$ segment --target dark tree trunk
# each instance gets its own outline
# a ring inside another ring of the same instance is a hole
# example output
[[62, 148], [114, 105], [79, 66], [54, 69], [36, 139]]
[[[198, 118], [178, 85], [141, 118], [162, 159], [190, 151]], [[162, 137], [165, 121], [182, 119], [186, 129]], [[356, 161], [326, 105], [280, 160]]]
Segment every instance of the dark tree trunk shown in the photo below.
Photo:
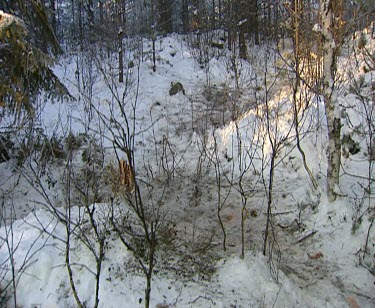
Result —
[[234, 6], [233, 1], [230, 1], [227, 5], [227, 21], [228, 41], [228, 47], [231, 51], [235, 49], [234, 46], [234, 45], [236, 41], [236, 36], [235, 17]]
[[182, 27], [183, 33], [188, 33], [189, 31], [189, 13], [188, 0], [182, 0], [182, 10], [181, 14], [182, 18]]
[[172, 15], [173, 1], [171, 0], [158, 0], [158, 18], [159, 16], [158, 24], [160, 31], [164, 32], [165, 33], [169, 33], [173, 32], [173, 24]]
[[124, 80], [124, 73], [123, 54], [123, 45], [124, 29], [123, 30], [124, 23], [124, 14], [123, 9], [122, 0], [117, 0], [117, 14], [118, 34], [118, 47], [119, 67], [119, 81], [121, 84]]
[[98, 4], [99, 8], [99, 18], [101, 26], [103, 26], [104, 20], [104, 15], [103, 0], [100, 0]]
[[239, 55], [241, 59], [246, 60], [247, 60], [247, 49], [245, 37], [244, 25], [240, 25], [242, 26], [239, 26]]
[[79, 39], [81, 46], [82, 49], [83, 45], [83, 19], [82, 4], [82, 0], [78, 0], [78, 15], [79, 21], [78, 19], [79, 35]]
[[254, 39], [254, 43], [255, 45], [259, 45], [260, 44], [259, 33], [259, 29], [258, 10], [258, 1], [256, 0], [251, 0], [248, 11], [249, 15], [248, 19], [248, 32], [249, 34], [253, 34]]
[[246, 44], [245, 33], [247, 29], [247, 24], [248, 22], [247, 17], [248, 6], [249, 4], [247, 0], [236, 0], [235, 2], [236, 24], [236, 28], [238, 32], [239, 55], [240, 58], [246, 60], [247, 58], [247, 48]]
[[56, 32], [57, 34], [57, 20], [56, 9], [56, 5], [55, 0], [50, 0], [50, 8], [52, 12], [51, 22], [51, 26], [55, 34]]

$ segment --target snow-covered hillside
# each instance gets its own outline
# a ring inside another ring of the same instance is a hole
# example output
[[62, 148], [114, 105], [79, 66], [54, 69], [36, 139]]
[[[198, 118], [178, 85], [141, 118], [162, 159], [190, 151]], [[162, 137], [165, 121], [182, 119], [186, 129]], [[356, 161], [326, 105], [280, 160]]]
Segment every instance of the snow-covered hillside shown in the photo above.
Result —
[[[111, 221], [119, 217], [132, 223], [120, 225], [125, 229], [134, 222], [134, 229], [143, 227], [117, 185], [117, 158], [127, 160], [125, 147], [134, 146], [135, 170], [147, 208], [153, 215], [161, 213], [163, 229], [160, 229], [152, 279], [151, 307], [375, 307], [375, 226], [371, 228], [375, 213], [371, 190], [373, 171], [366, 118], [366, 107], [374, 108], [373, 72], [351, 65], [361, 59], [344, 56], [340, 68], [343, 78], [339, 97], [343, 110], [343, 135], [349, 136], [344, 147], [342, 174], [338, 200], [329, 204], [325, 194], [327, 136], [323, 104], [318, 96], [312, 95], [298, 129], [308, 165], [317, 184], [315, 188], [303, 164], [301, 155], [296, 146], [292, 107], [291, 77], [276, 70], [281, 61], [272, 46], [249, 49], [249, 61], [235, 60], [235, 67], [225, 49], [211, 48], [205, 53], [192, 47], [191, 37], [173, 35], [157, 40], [157, 68], [152, 70], [151, 42], [143, 40], [142, 57], [129, 39], [126, 57], [128, 68], [124, 84], [117, 83], [115, 54], [109, 57], [86, 53], [63, 58], [54, 70], [76, 99], [53, 104], [47, 101], [37, 121], [38, 128], [48, 140], [55, 136], [69, 155], [48, 160], [41, 173], [44, 151], [36, 149], [19, 164], [20, 156], [0, 164], [3, 211], [0, 233], [0, 287], [10, 307], [58, 307], [76, 307], [66, 266], [67, 230], [72, 231], [69, 246], [71, 270], [78, 296], [87, 307], [94, 306], [96, 282], [99, 278], [99, 307], [144, 307], [146, 280], [142, 266], [147, 265], [149, 255], [127, 249]], [[85, 199], [71, 188], [79, 178], [84, 178], [89, 197]], [[364, 80], [360, 88], [369, 100], [361, 101], [351, 88], [353, 80]], [[272, 204], [271, 223], [266, 248], [264, 242], [268, 204]], [[141, 250], [145, 249], [129, 229], [120, 234], [133, 235], [129, 241]], [[97, 238], [103, 240], [103, 256], [99, 258]], [[28, 140], [26, 132], [20, 131], [18, 140]], [[75, 136], [74, 147], [67, 140], [69, 133]], [[113, 143], [114, 138], [128, 143], [121, 149], [121, 143]], [[271, 165], [273, 185], [270, 202], [270, 183]], [[175, 84], [180, 85], [176, 94], [170, 92]], [[91, 183], [91, 173], [101, 179]], [[100, 277], [95, 277], [100, 258]], [[359, 152], [352, 151], [353, 144], [359, 146]], [[72, 227], [64, 221], [67, 216], [72, 223]]]

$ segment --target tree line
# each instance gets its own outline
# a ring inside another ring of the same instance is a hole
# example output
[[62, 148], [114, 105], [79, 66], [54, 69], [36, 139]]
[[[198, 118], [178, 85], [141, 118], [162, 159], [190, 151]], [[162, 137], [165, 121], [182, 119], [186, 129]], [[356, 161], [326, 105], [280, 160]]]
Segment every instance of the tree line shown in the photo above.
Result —
[[[33, 41], [46, 52], [49, 43], [55, 41], [54, 34], [63, 46], [78, 43], [83, 45], [87, 42], [107, 41], [115, 42], [120, 30], [126, 35], [162, 35], [175, 32], [182, 33], [201, 32], [217, 30], [224, 30], [229, 48], [234, 47], [237, 41], [241, 57], [246, 57], [246, 40], [258, 45], [269, 40], [276, 40], [281, 37], [290, 36], [293, 19], [297, 13], [301, 22], [301, 33], [309, 37], [313, 27], [319, 18], [319, 0], [295, 0], [289, 1], [255, 0], [147, 0], [140, 1], [130, 0], [71, 0], [59, 1], [53, 0], [33, 1], [20, 1], [0, 0], [0, 9], [6, 12], [14, 14], [26, 21], [32, 31]], [[345, 20], [356, 20], [354, 28], [364, 28], [373, 19], [362, 14], [374, 11], [374, 4], [369, 0], [350, 1], [346, 0], [338, 0], [342, 9]]]

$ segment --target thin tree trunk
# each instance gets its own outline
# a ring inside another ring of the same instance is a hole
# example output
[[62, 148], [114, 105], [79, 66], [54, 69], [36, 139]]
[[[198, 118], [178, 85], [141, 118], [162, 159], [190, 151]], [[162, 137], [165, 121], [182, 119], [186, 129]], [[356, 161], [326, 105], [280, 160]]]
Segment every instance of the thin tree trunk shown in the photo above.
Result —
[[[150, 233], [152, 233], [148, 236], [145, 237], [148, 238], [149, 252], [149, 256], [148, 267], [146, 271], [146, 280], [145, 299], [145, 308], [149, 308], [150, 306], [151, 292], [152, 279], [153, 269], [155, 264], [155, 260], [156, 244], [157, 246], [156, 240], [156, 226], [154, 226], [152, 222], [151, 224], [151, 228]], [[147, 231], [146, 228], [145, 231]]]
[[252, 28], [254, 29], [249, 29], [253, 31], [254, 35], [254, 41], [255, 45], [259, 45], [260, 44], [259, 33], [259, 27], [258, 8], [258, 1], [256, 0], [252, 0], [251, 10], [252, 10], [250, 17], [252, 17], [252, 22], [248, 24], [252, 24]]
[[188, 4], [188, 0], [183, 0], [182, 5], [182, 23], [183, 33], [188, 33], [189, 31], [189, 19]]
[[98, 4], [99, 8], [99, 16], [100, 24], [103, 25], [104, 21], [104, 13], [103, 2], [104, 1], [100, 0]]
[[101, 274], [102, 264], [104, 257], [104, 239], [100, 239], [99, 242], [99, 254], [96, 260], [96, 272], [95, 279], [96, 277], [95, 295], [95, 299], [94, 308], [97, 308], [99, 305], [99, 301], [100, 281], [100, 276]]
[[57, 16], [56, 5], [55, 0], [51, 0], [50, 3], [50, 8], [52, 12], [52, 18], [51, 25], [53, 30], [56, 35], [57, 31]]
[[295, 0], [294, 5], [294, 15], [292, 16], [293, 20], [294, 34], [295, 61], [295, 66], [296, 80], [294, 85], [293, 94], [294, 120], [294, 124], [296, 136], [296, 145], [299, 152], [300, 152], [305, 169], [308, 174], [313, 185], [316, 190], [318, 187], [317, 183], [310, 169], [307, 164], [306, 156], [303, 150], [300, 142], [299, 127], [299, 113], [300, 107], [298, 104], [299, 99], [297, 98], [299, 90], [301, 85], [300, 68], [300, 63], [302, 55], [300, 48], [300, 22], [302, 15], [302, 11], [303, 9], [300, 0]]
[[122, 4], [120, 0], [117, 0], [117, 13], [118, 33], [118, 47], [119, 67], [119, 82], [123, 84], [124, 78], [124, 73], [123, 54], [123, 40], [124, 32], [123, 28], [124, 22], [124, 16]]
[[153, 68], [153, 72], [156, 72], [156, 50], [155, 43], [156, 39], [155, 18], [155, 5], [154, 1], [156, 0], [151, 0], [151, 26], [152, 44], [152, 50]]
[[[124, 79], [124, 73], [123, 56], [123, 46], [122, 37], [122, 33], [119, 33], [119, 56], [118, 54], [119, 60], [119, 82], [122, 83], [123, 83]], [[121, 30], [120, 30], [121, 32], [123, 31]]]
[[241, 59], [246, 60], [247, 60], [247, 49], [245, 37], [244, 27], [242, 24], [239, 28], [239, 55]]
[[93, 37], [93, 30], [95, 21], [94, 18], [94, 13], [93, 0], [88, 0], [88, 20], [89, 24], [90, 38], [90, 42], [94, 41], [93, 40], [92, 35]]
[[322, 33], [323, 47], [323, 90], [329, 142], [328, 145], [328, 157], [327, 180], [327, 196], [330, 202], [336, 201], [337, 193], [336, 188], [339, 184], [339, 180], [341, 160], [341, 142], [340, 138], [341, 128], [340, 110], [337, 98], [337, 88], [335, 84], [336, 67], [337, 57], [339, 46], [334, 37], [334, 22], [333, 1], [325, 0], [321, 0], [320, 9], [322, 20]]
[[266, 226], [263, 245], [263, 255], [265, 256], [267, 252], [267, 247], [269, 232], [272, 216], [272, 207], [273, 187], [274, 174], [275, 166], [275, 160], [277, 151], [276, 151], [274, 147], [276, 145], [273, 145], [273, 148], [271, 156], [270, 167], [268, 184], [267, 199], [267, 211], [266, 222]]
[[78, 15], [79, 21], [78, 19], [79, 33], [79, 39], [81, 47], [82, 50], [83, 48], [83, 23], [82, 18], [83, 20], [82, 7], [82, 0], [78, 0]]

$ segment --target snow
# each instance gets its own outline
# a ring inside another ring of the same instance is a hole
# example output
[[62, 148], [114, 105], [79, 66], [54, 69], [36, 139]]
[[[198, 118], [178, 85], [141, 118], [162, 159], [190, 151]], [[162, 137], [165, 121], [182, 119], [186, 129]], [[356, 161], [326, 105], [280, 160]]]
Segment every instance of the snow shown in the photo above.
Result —
[[[210, 305], [218, 307], [229, 307], [230, 304], [244, 306], [249, 304], [255, 306], [277, 302], [279, 307], [285, 307], [291, 305], [305, 305], [304, 299], [291, 291], [297, 287], [287, 278], [283, 276], [283, 286], [276, 283], [271, 276], [268, 267], [266, 258], [261, 255], [254, 255], [248, 254], [244, 260], [237, 257], [219, 261], [219, 271], [213, 275], [210, 282], [190, 282], [176, 281], [177, 277], [156, 277], [154, 282], [153, 299], [154, 305], [165, 302], [169, 304], [176, 302], [178, 307], [206, 307]], [[35, 226], [40, 224], [51, 225], [51, 216], [41, 210], [26, 217], [25, 222], [16, 222], [14, 241], [20, 244], [14, 258], [20, 260], [36, 251], [35, 258], [30, 259], [29, 263], [18, 284], [18, 302], [25, 305], [38, 304], [44, 307], [61, 307], [74, 306], [73, 299], [65, 296], [69, 290], [61, 244], [59, 240], [44, 236]], [[127, 273], [126, 261], [133, 256], [117, 241], [113, 241], [106, 253], [106, 260], [103, 269], [100, 292], [101, 305], [108, 307], [134, 307], [143, 306], [138, 302], [143, 296], [144, 281], [141, 275]], [[77, 287], [88, 303], [92, 302], [94, 278], [83, 266], [77, 266]], [[81, 264], [90, 267], [93, 261], [81, 246], [74, 248], [74, 253]], [[63, 230], [53, 222], [54, 233], [63, 238]], [[30, 243], [35, 244], [30, 252]], [[5, 254], [1, 256], [6, 258]]]
[[[151, 59], [146, 56], [139, 69], [133, 67], [131, 77], [140, 76], [136, 119], [136, 163], [141, 166], [139, 176], [151, 182], [157, 193], [164, 196], [162, 208], [172, 217], [186, 257], [186, 266], [191, 268], [192, 274], [179, 263], [181, 256], [167, 250], [160, 252], [152, 280], [151, 307], [375, 307], [374, 277], [375, 227], [371, 230], [369, 241], [370, 254], [365, 261], [361, 259], [371, 216], [361, 201], [368, 202], [368, 198], [361, 198], [366, 181], [343, 174], [337, 202], [329, 203], [325, 195], [326, 153], [327, 143], [323, 105], [317, 97], [312, 101], [308, 116], [300, 129], [306, 133], [301, 142], [310, 167], [319, 184], [318, 191], [312, 187], [297, 150], [283, 138], [293, 135], [288, 88], [270, 89], [269, 107], [279, 111], [280, 118], [272, 122], [270, 130], [277, 142], [282, 142], [276, 165], [273, 209], [277, 246], [272, 257], [261, 255], [267, 201], [263, 183], [256, 181], [262, 174], [267, 182], [271, 147], [263, 121], [265, 115], [251, 108], [255, 101], [253, 90], [264, 83], [256, 72], [271, 71], [272, 63], [266, 51], [258, 51], [255, 60], [239, 62], [241, 94], [235, 93], [236, 82], [223, 54], [211, 54], [207, 68], [201, 68], [195, 59], [197, 50], [188, 47], [184, 36], [174, 35], [157, 40], [157, 69], [153, 73]], [[22, 307], [76, 307], [65, 263], [66, 228], [49, 210], [38, 192], [38, 187], [16, 172], [11, 162], [0, 163], [1, 188], [7, 208], [6, 217], [13, 213], [17, 218], [11, 226], [9, 219], [2, 221], [0, 232], [1, 287], [11, 280], [11, 264], [5, 239], [10, 237], [15, 248], [13, 256], [17, 287], [17, 306]], [[145, 277], [132, 252], [126, 249], [117, 236], [112, 233], [107, 238], [100, 280], [99, 307], [144, 307]], [[250, 164], [250, 156], [254, 155], [252, 169], [246, 174], [245, 189], [255, 191], [249, 197], [246, 212], [254, 210], [258, 215], [246, 218], [246, 246], [244, 259], [240, 258], [240, 226], [242, 209], [241, 196], [234, 189], [229, 191], [227, 181], [221, 191], [229, 195], [222, 212], [228, 236], [228, 250], [223, 252], [221, 246], [222, 237], [216, 215], [217, 208], [215, 170], [211, 162], [198, 160], [204, 149], [212, 160], [216, 141], [222, 174], [237, 182], [242, 172], [239, 158], [237, 132], [243, 137], [243, 147], [250, 149], [244, 159]], [[87, 131], [97, 136], [97, 119], [87, 120], [87, 98], [82, 95], [80, 100], [45, 104], [38, 123], [47, 136], [57, 135], [66, 136], [69, 129], [75, 133]], [[79, 239], [74, 238], [71, 247], [73, 274], [79, 297], [91, 308], [95, 299], [95, 256]], [[83, 55], [64, 58], [55, 70], [76, 98], [80, 95], [76, 72], [83, 62]], [[92, 100], [104, 114], [109, 112], [113, 100], [109, 89], [100, 73], [93, 71]], [[362, 139], [360, 154], [348, 157], [343, 163], [346, 169], [363, 177], [367, 175], [368, 162], [364, 153], [366, 146]], [[53, 186], [45, 190], [64, 213], [67, 207], [63, 181]], [[213, 231], [212, 253], [198, 259], [191, 246], [205, 240]], [[91, 204], [98, 220], [104, 225], [110, 214], [109, 202]], [[221, 109], [226, 102], [246, 107], [236, 121]], [[350, 132], [362, 122], [359, 113], [347, 108], [353, 126], [344, 123], [343, 132]], [[108, 149], [105, 164], [115, 159], [109, 130], [102, 128], [107, 138], [103, 143]], [[79, 221], [88, 215], [84, 208], [72, 204], [72, 221]], [[172, 82], [180, 82], [187, 93], [170, 96], [168, 92]], [[350, 106], [356, 103], [355, 95], [340, 94], [341, 103]], [[123, 103], [130, 108], [136, 94], [134, 85]], [[51, 173], [57, 178], [62, 175], [63, 165], [51, 165]], [[209, 101], [203, 94], [208, 81], [214, 91]], [[193, 267], [201, 263], [214, 269], [194, 272]], [[362, 214], [364, 218], [353, 232], [354, 219]], [[168, 176], [173, 176], [164, 192], [160, 187]], [[264, 143], [264, 153], [252, 148], [256, 143]], [[117, 62], [114, 55], [109, 63], [101, 63], [105, 69]], [[256, 97], [264, 103], [264, 93], [260, 89]], [[124, 86], [113, 80], [121, 95]], [[153, 178], [147, 178], [146, 166], [153, 172]], [[166, 155], [163, 169], [160, 162], [162, 152]], [[149, 41], [143, 40], [144, 50], [149, 50]], [[163, 263], [163, 252], [166, 260], [173, 259], [168, 266]], [[15, 307], [11, 296], [6, 305]], [[372, 80], [372, 73], [366, 73], [365, 78]], [[128, 59], [136, 56], [128, 51]], [[371, 200], [368, 208], [374, 208]], [[76, 168], [83, 164], [77, 161]]]

